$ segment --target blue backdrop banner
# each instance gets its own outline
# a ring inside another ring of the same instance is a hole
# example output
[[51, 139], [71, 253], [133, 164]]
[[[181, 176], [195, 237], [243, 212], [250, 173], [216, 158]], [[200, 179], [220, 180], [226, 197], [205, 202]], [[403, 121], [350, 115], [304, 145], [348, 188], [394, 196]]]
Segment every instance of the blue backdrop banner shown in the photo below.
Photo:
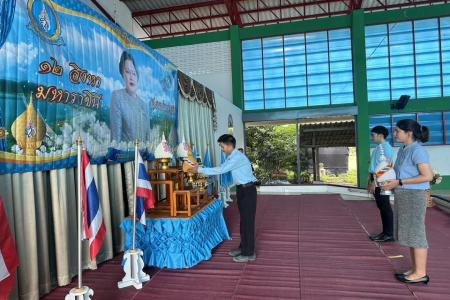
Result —
[[76, 138], [81, 137], [94, 162], [99, 163], [133, 160], [134, 139], [140, 140], [141, 150], [150, 159], [164, 132], [170, 145], [175, 148], [177, 142], [176, 125], [178, 92], [176, 67], [169, 61], [78, 0], [0, 0], [1, 17], [0, 30], [0, 174], [18, 172], [38, 171], [76, 166]]

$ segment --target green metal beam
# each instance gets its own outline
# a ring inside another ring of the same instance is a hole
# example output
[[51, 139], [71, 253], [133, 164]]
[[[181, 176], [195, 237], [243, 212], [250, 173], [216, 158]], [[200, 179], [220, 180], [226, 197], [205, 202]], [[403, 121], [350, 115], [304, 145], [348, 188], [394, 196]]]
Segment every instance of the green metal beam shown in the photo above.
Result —
[[369, 13], [365, 13], [364, 21], [366, 25], [370, 25], [404, 21], [424, 19], [437, 17], [450, 16], [450, 4], [438, 4], [440, 5], [435, 5], [410, 8], [376, 12]]
[[173, 47], [178, 46], [182, 46], [198, 44], [215, 42], [226, 41], [230, 40], [230, 33], [229, 29], [224, 31], [212, 32], [207, 33], [190, 35], [170, 38], [142, 41], [153, 49]]
[[356, 132], [357, 154], [358, 178], [358, 185], [360, 188], [364, 188], [367, 182], [368, 176], [368, 170], [370, 159], [370, 141], [369, 120], [368, 116], [369, 110], [368, 100], [367, 79], [366, 65], [365, 42], [364, 13], [362, 10], [355, 10], [352, 14], [352, 41], [354, 84], [354, 92], [359, 114], [356, 117]]
[[232, 25], [230, 28], [230, 40], [231, 56], [232, 78], [232, 86], [233, 104], [242, 109], [244, 108], [243, 89], [242, 61], [242, 55], [241, 42], [239, 28], [237, 25]]
[[339, 17], [334, 17], [300, 21], [280, 24], [261, 26], [239, 28], [240, 39], [243, 40], [265, 37], [292, 34], [327, 30], [343, 28], [347, 28], [351, 26], [351, 16], [337, 16]]
[[391, 109], [391, 101], [369, 102], [369, 115], [373, 115], [397, 113], [403, 113], [426, 112], [431, 112], [450, 111], [450, 97], [446, 97], [442, 98], [432, 98], [416, 100], [410, 100], [407, 105], [404, 109], [400, 110]]

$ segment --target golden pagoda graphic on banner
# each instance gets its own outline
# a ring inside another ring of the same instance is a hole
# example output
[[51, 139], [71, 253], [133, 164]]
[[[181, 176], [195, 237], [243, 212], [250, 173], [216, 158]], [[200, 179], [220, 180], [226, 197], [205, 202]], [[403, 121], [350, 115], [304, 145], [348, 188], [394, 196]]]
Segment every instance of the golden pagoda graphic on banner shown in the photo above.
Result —
[[34, 156], [36, 155], [36, 150], [41, 146], [45, 136], [46, 132], [46, 125], [44, 120], [37, 112], [33, 104], [33, 97], [31, 93], [29, 102], [25, 111], [21, 114], [16, 119], [11, 126], [12, 134], [16, 141], [18, 146], [24, 151], [25, 155]]

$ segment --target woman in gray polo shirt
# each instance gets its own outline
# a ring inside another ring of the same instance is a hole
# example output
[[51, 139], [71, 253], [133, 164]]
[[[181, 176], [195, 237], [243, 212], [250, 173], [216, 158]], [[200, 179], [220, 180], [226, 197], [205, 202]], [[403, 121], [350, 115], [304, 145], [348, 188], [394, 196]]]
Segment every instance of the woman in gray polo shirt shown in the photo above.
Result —
[[403, 144], [398, 153], [396, 162], [394, 168], [397, 175], [397, 180], [392, 181], [382, 186], [382, 189], [388, 190], [395, 189], [394, 220], [394, 234], [395, 238], [401, 245], [410, 247], [410, 251], [412, 266], [411, 270], [404, 273], [397, 273], [396, 276], [398, 280], [409, 284], [422, 283], [428, 284], [429, 280], [427, 273], [427, 263], [428, 245], [426, 237], [425, 222], [427, 196], [433, 174], [429, 161], [428, 154], [422, 144], [428, 141], [429, 137], [429, 132], [427, 127], [421, 125], [414, 120], [405, 119], [398, 122], [395, 131], [395, 136], [397, 141]]

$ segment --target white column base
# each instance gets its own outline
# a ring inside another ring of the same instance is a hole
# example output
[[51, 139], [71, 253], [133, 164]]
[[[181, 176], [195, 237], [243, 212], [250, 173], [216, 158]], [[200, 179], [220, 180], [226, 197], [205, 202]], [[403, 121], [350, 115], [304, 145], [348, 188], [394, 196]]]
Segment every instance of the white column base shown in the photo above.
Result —
[[124, 288], [130, 286], [132, 286], [137, 289], [142, 289], [142, 283], [146, 282], [150, 280], [150, 276], [143, 272], [144, 264], [142, 257], [144, 253], [139, 249], [134, 250], [130, 250], [126, 251], [123, 258], [124, 264], [123, 268], [125, 275], [122, 281], [118, 282], [118, 288]]
[[94, 295], [94, 291], [88, 287], [86, 286], [84, 286], [80, 288], [74, 288], [70, 290], [69, 295], [68, 293], [65, 297], [65, 300], [88, 300], [92, 299], [90, 297]]

